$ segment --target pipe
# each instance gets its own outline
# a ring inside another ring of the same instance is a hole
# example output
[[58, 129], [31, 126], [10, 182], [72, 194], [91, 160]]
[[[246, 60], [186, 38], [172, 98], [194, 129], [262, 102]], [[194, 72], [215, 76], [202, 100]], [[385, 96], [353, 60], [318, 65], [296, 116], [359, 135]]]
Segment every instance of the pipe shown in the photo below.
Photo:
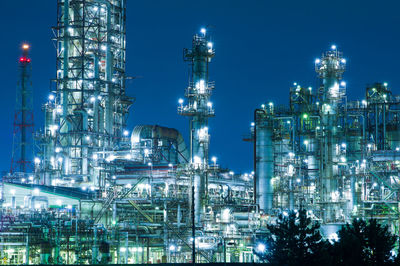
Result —
[[[273, 206], [273, 193], [272, 180], [274, 172], [273, 142], [272, 138], [273, 134], [273, 120], [269, 117], [264, 117], [260, 118], [256, 115], [260, 113], [260, 109], [256, 109], [255, 112], [255, 151], [256, 149], [255, 157], [256, 155], [255, 162], [256, 162], [255, 169], [255, 180], [256, 188], [254, 193], [258, 199], [258, 202], [260, 206], [260, 210], [267, 212], [271, 210]], [[265, 110], [261, 110], [263, 114], [267, 114]]]

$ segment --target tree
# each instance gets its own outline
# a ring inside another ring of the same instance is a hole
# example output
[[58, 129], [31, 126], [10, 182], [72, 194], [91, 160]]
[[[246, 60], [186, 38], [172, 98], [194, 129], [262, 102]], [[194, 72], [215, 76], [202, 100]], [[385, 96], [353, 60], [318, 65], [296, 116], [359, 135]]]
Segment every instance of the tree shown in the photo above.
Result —
[[267, 226], [269, 233], [263, 243], [265, 243], [265, 253], [257, 252], [257, 246], [255, 249], [255, 253], [263, 260], [265, 259], [273, 265], [328, 265], [330, 258], [328, 251], [330, 246], [329, 242], [323, 240], [319, 230], [320, 225], [317, 222], [313, 223], [311, 218], [307, 217], [307, 212], [303, 209], [297, 212], [291, 211], [286, 215], [280, 214], [275, 224], [271, 224]]
[[345, 265], [389, 265], [395, 263], [391, 253], [395, 245], [397, 237], [393, 235], [389, 232], [388, 226], [384, 226], [378, 223], [375, 219], [371, 219], [368, 223], [361, 219], [354, 219], [352, 223], [344, 225], [338, 233], [339, 240], [335, 243], [334, 248], [336, 257], [338, 260], [338, 264]]

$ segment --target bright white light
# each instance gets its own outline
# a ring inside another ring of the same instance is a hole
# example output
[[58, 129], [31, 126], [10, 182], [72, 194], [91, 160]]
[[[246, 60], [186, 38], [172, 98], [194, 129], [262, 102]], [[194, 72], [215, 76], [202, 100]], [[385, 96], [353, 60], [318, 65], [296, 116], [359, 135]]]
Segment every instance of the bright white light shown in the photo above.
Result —
[[113, 155], [111, 155], [107, 157], [106, 160], [106, 161], [110, 162], [114, 160], [115, 160], [115, 156]]
[[342, 148], [346, 148], [346, 143], [342, 143], [341, 146]]
[[62, 163], [63, 162], [63, 158], [61, 157], [60, 157], [56, 160], [60, 163]]
[[295, 155], [293, 152], [289, 152], [289, 157], [293, 158]]
[[266, 247], [265, 244], [261, 243], [259, 243], [256, 248], [256, 251], [260, 253], [264, 253], [266, 251]]
[[86, 191], [87, 187], [85, 186], [84, 186], [80, 188], [84, 191]]
[[122, 252], [126, 252], [127, 249], [125, 247], [121, 247], [120, 250]]
[[115, 180], [116, 178], [115, 174], [114, 176], [113, 174], [112, 179]]
[[336, 50], [337, 49], [336, 45], [332, 45], [331, 48], [332, 50]]
[[207, 102], [207, 106], [210, 107], [212, 107], [212, 102]]
[[95, 97], [91, 97], [90, 100], [91, 102], [95, 102]]
[[129, 135], [129, 131], [128, 130], [124, 130], [123, 133], [124, 136], [128, 136]]
[[10, 191], [11, 195], [13, 195], [14, 196], [16, 192], [16, 190], [15, 189], [11, 189]]
[[107, 48], [106, 45], [102, 45], [101, 48], [102, 51], [106, 51]]
[[231, 171], [228, 173], [232, 176], [235, 174], [233, 173], [235, 172]]
[[33, 181], [34, 177], [33, 176], [29, 176], [28, 180], [29, 179], [31, 181]]
[[39, 195], [40, 191], [38, 188], [36, 188], [33, 190], [33, 194], [37, 196]]
[[308, 140], [304, 140], [304, 145], [308, 145], [309, 143], [309, 141]]
[[346, 82], [345, 81], [341, 81], [340, 85], [343, 87], [346, 86]]
[[174, 164], [170, 163], [169, 162], [168, 167], [172, 167], [171, 168], [174, 166], [172, 165]]
[[206, 33], [206, 29], [205, 28], [201, 28], [200, 32], [205, 35]]
[[300, 183], [302, 181], [300, 180], [302, 179], [298, 178], [296, 179], [297, 183]]
[[130, 184], [126, 184], [125, 187], [129, 189], [133, 188], [132, 187], [132, 185]]
[[55, 152], [58, 153], [62, 150], [61, 149], [60, 147], [56, 147]]
[[67, 209], [71, 210], [72, 209], [72, 205], [67, 205]]
[[85, 137], [86, 141], [90, 141], [90, 136], [87, 136]]
[[336, 242], [340, 239], [339, 238], [337, 234], [338, 233], [333, 233], [329, 235], [328, 238], [328, 239], [331, 243]]
[[50, 101], [54, 100], [55, 98], [56, 97], [52, 94], [51, 93], [48, 97]]
[[341, 59], [341, 63], [344, 63], [342, 64], [346, 63], [346, 59]]
[[148, 166], [152, 166], [152, 163], [150, 162], [149, 161]]
[[133, 157], [129, 154], [128, 154], [124, 157], [128, 160], [131, 160], [132, 158]]
[[212, 42], [208, 42], [207, 45], [207, 47], [211, 49], [213, 47], [213, 43]]
[[201, 164], [202, 162], [200, 157], [198, 156], [194, 156], [194, 158], [193, 159], [195, 164]]
[[34, 160], [35, 164], [40, 164], [41, 161], [37, 156]]
[[183, 104], [184, 100], [181, 98], [178, 100], [179, 104]]
[[388, 86], [388, 83], [387, 84], [386, 82], [382, 84], [386, 87]]
[[251, 126], [254, 127], [255, 125], [255, 123], [253, 122], [251, 122]]
[[98, 155], [97, 154], [93, 154], [92, 158], [94, 159], [92, 160], [97, 160], [98, 159]]
[[62, 201], [60, 200], [56, 200], [56, 204], [59, 206], [63, 205], [62, 204]]
[[348, 160], [343, 156], [340, 158], [340, 160], [343, 164], [344, 163]]
[[96, 11], [94, 12], [98, 11], [98, 7], [96, 5], [94, 8], [93, 6], [93, 11]]
[[317, 64], [321, 63], [320, 62], [320, 59], [316, 59], [315, 62]]
[[93, 187], [92, 185], [90, 188], [91, 191], [94, 191], [95, 189], [94, 185]]
[[41, 207], [41, 205], [37, 203], [36, 205], [35, 203], [35, 209], [40, 209]]
[[213, 156], [211, 160], [212, 160], [214, 164], [216, 163], [217, 159], [217, 157]]
[[281, 214], [283, 214], [283, 216], [287, 217], [288, 215], [289, 214], [285, 211]]
[[171, 251], [175, 251], [176, 250], [176, 246], [174, 245], [170, 245], [169, 250]]

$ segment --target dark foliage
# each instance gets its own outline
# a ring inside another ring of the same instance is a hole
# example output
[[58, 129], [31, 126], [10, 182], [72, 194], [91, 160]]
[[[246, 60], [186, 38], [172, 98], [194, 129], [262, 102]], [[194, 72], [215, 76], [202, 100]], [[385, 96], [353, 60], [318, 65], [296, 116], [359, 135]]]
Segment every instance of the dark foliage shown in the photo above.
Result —
[[313, 223], [307, 215], [306, 210], [301, 210], [297, 212], [291, 211], [287, 216], [279, 215], [277, 222], [268, 226], [269, 233], [265, 240], [267, 251], [263, 254], [258, 254], [260, 258], [269, 262], [273, 265], [326, 265], [331, 260], [328, 252], [330, 244], [323, 240], [319, 230], [319, 223]]
[[334, 252], [338, 265], [395, 265], [394, 259], [391, 254], [396, 242], [397, 237], [390, 233], [387, 226], [380, 225], [375, 219], [371, 219], [368, 223], [360, 219], [354, 219], [352, 224], [346, 224], [338, 233], [339, 241], [334, 244]]
[[[289, 266], [306, 265], [321, 265], [325, 266], [334, 265], [356, 266], [361, 265], [378, 265], [400, 265], [400, 255], [395, 258], [391, 255], [398, 238], [389, 232], [388, 226], [382, 225], [372, 218], [368, 223], [361, 219], [354, 219], [352, 223], [344, 225], [338, 233], [339, 241], [332, 243], [323, 239], [319, 231], [320, 225], [314, 222], [308, 217], [305, 210], [300, 210], [298, 213], [291, 211], [287, 216], [280, 214], [275, 224], [267, 225], [269, 233], [263, 240], [257, 243], [254, 249], [255, 254], [264, 262], [268, 262], [272, 265], [285, 265]], [[264, 253], [257, 249], [257, 245], [260, 243], [266, 247]]]

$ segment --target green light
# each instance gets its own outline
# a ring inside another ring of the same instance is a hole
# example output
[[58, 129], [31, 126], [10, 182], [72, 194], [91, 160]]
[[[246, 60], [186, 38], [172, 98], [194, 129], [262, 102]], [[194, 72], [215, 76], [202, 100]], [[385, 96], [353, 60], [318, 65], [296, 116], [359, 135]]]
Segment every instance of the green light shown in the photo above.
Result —
[[112, 225], [116, 225], [116, 221], [114, 219], [112, 222]]

